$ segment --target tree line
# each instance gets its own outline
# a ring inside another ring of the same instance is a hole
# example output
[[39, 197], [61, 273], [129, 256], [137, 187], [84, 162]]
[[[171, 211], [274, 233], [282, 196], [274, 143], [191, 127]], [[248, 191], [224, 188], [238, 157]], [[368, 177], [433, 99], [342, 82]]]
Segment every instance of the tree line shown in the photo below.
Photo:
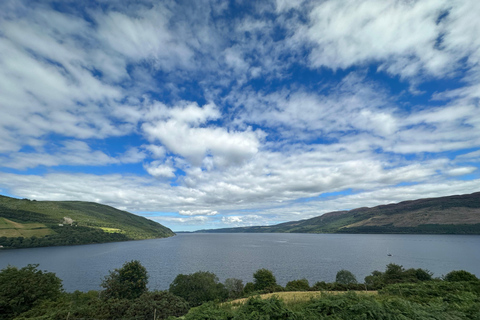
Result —
[[56, 246], [75, 245], [97, 243], [115, 242], [132, 240], [133, 239], [124, 234], [120, 233], [111, 233], [105, 232], [101, 229], [97, 228], [73, 225], [74, 226], [66, 225], [62, 226], [54, 225], [49, 227], [56, 233], [38, 237], [34, 236], [30, 237], [0, 237], [0, 245], [7, 249], [16, 248], [28, 248], [39, 247]]
[[[148, 274], [146, 268], [138, 261], [134, 260], [125, 263], [122, 267], [109, 272], [102, 282], [100, 291], [66, 293], [62, 288], [62, 281], [53, 273], [39, 270], [37, 265], [28, 265], [23, 268], [9, 266], [0, 271], [0, 320], [21, 319], [175, 319], [181, 317], [188, 320], [205, 319], [413, 319], [480, 319], [480, 281], [475, 275], [463, 270], [453, 271], [440, 278], [433, 278], [431, 271], [420, 269], [406, 269], [393, 263], [386, 266], [385, 272], [374, 271], [366, 279], [361, 284], [349, 270], [339, 270], [333, 283], [318, 282], [311, 286], [306, 279], [291, 280], [284, 288], [278, 284], [272, 272], [267, 269], [259, 269], [253, 275], [253, 282], [243, 283], [241, 279], [230, 278], [221, 283], [214, 273], [201, 271], [190, 274], [179, 274], [165, 291], [148, 290]], [[320, 298], [313, 298], [309, 301], [289, 305], [274, 296], [268, 299], [260, 299], [259, 294], [283, 291], [323, 291], [327, 293]], [[243, 304], [236, 306], [224, 302], [243, 297], [251, 297]], [[378, 295], [363, 295], [355, 293], [361, 290], [378, 290]], [[349, 290], [348, 294], [334, 295], [327, 292]]]

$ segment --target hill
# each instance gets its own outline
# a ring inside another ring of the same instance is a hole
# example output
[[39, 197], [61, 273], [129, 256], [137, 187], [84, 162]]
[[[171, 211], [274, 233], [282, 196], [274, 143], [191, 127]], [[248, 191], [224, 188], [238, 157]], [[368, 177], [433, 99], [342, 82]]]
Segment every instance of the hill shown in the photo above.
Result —
[[24, 199], [18, 199], [0, 196], [0, 244], [5, 248], [12, 248], [80, 244], [133, 240], [168, 237], [175, 235], [171, 230], [156, 222], [109, 206], [91, 202], [71, 201], [39, 201]]
[[348, 211], [340, 211], [327, 213], [310, 219], [283, 223], [271, 226], [261, 226], [204, 230], [197, 232], [261, 232], [314, 233], [409, 233], [432, 234], [480, 234], [480, 192], [470, 194], [406, 201], [395, 204], [382, 205], [370, 208], [359, 208]]

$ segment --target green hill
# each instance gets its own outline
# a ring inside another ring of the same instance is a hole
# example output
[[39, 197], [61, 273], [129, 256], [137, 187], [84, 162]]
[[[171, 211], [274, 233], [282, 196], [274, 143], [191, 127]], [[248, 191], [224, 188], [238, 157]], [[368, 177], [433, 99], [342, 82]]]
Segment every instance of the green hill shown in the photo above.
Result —
[[395, 204], [383, 205], [370, 208], [360, 208], [347, 211], [330, 212], [320, 216], [305, 220], [288, 222], [271, 226], [261, 226], [217, 229], [213, 230], [202, 230], [198, 232], [271, 232], [304, 233], [409, 233], [432, 234], [480, 234], [480, 192], [477, 193], [406, 201]]
[[171, 230], [156, 222], [109, 206], [91, 202], [71, 201], [39, 201], [24, 199], [18, 199], [0, 196], [0, 244], [5, 248], [12, 248], [95, 243], [169, 237], [175, 235]]

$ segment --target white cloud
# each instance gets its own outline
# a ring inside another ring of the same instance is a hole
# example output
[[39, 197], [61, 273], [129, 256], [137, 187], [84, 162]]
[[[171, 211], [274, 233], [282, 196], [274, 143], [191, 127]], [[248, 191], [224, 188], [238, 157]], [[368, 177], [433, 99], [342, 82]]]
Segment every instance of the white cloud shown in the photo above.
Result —
[[152, 155], [153, 158], [160, 159], [164, 158], [166, 151], [164, 147], [156, 145], [145, 145], [144, 148], [149, 151]]
[[39, 150], [35, 152], [17, 152], [7, 156], [0, 157], [3, 167], [24, 170], [22, 169], [34, 168], [40, 166], [52, 167], [61, 165], [102, 166], [116, 164], [139, 163], [146, 157], [144, 153], [133, 147], [126, 150], [125, 153], [113, 157], [99, 150], [92, 150], [88, 144], [82, 141], [74, 140], [68, 140], [61, 143], [60, 146], [53, 146], [54, 151], [44, 150]]
[[199, 209], [197, 210], [180, 210], [179, 213], [180, 215], [195, 216], [200, 215], [209, 216], [213, 216], [218, 214], [218, 211], [206, 209]]
[[147, 117], [161, 118], [158, 120], [144, 123], [142, 127], [149, 140], [153, 141], [158, 140], [167, 148], [172, 152], [188, 159], [195, 165], [199, 166], [207, 155], [212, 155], [219, 166], [226, 166], [236, 163], [240, 163], [251, 157], [258, 151], [259, 145], [259, 141], [257, 133], [250, 130], [242, 131], [230, 131], [224, 128], [213, 126], [200, 127], [200, 125], [204, 126], [210, 120], [215, 120], [219, 118], [220, 114], [216, 107], [211, 104], [207, 104], [202, 108], [194, 104], [183, 106], [168, 109], [163, 107], [155, 108]]
[[131, 16], [120, 12], [111, 11], [106, 14], [97, 15], [96, 20], [98, 24], [98, 37], [100, 41], [109, 45], [112, 51], [132, 60], [137, 61], [145, 59], [152, 61], [155, 67], [167, 70], [171, 70], [177, 66], [185, 66], [189, 64], [193, 54], [190, 48], [175, 34], [168, 27], [169, 21], [172, 14], [165, 6], [157, 3], [153, 8], [138, 10]]
[[454, 168], [447, 171], [447, 174], [451, 176], [459, 176], [469, 174], [477, 170], [477, 168], [475, 167], [461, 167], [457, 168]]
[[[480, 136], [480, 39], [480, 2], [435, 0], [415, 1], [386, 0], [292, 1], [279, 0], [255, 5], [232, 20], [228, 10], [249, 4], [199, 0], [186, 6], [175, 2], [104, 3], [103, 7], [91, 7], [81, 14], [74, 6], [69, 12], [57, 12], [44, 3], [13, 1], [0, 3], [0, 163], [10, 174], [0, 172], [0, 184], [12, 194], [35, 199], [74, 199], [102, 202], [131, 210], [170, 213], [156, 218], [167, 223], [209, 226], [264, 224], [313, 216], [322, 212], [418, 197], [474, 192], [478, 181], [458, 181], [478, 176]], [[63, 173], [56, 173], [56, 166], [121, 166], [126, 163], [139, 165], [151, 176], [138, 176], [136, 171], [114, 175], [73, 174], [63, 167]], [[301, 202], [325, 193], [349, 190], [360, 193], [321, 201]], [[38, 175], [15, 171], [44, 166], [49, 174]], [[451, 150], [462, 154], [454, 159]], [[373, 68], [383, 71], [371, 76]], [[404, 184], [416, 184], [409, 187], [395, 187]], [[447, 78], [455, 85], [442, 81]]]
[[364, 65], [368, 63], [375, 62], [380, 64], [380, 69], [409, 78], [425, 73], [436, 76], [443, 75], [453, 70], [454, 64], [449, 53], [436, 48], [437, 40], [443, 32], [443, 23], [437, 23], [438, 18], [449, 8], [449, 1], [427, 0], [423, 1], [369, 0], [360, 1], [352, 0], [342, 0], [340, 1], [324, 1], [315, 6], [309, 15], [310, 21], [307, 28], [300, 27], [297, 32], [297, 37], [305, 37], [312, 43], [313, 47], [310, 57], [311, 64], [315, 67], [325, 66], [334, 69], [340, 68], [344, 69], [354, 65]]
[[155, 177], [159, 177], [174, 178], [175, 176], [175, 168], [174, 168], [169, 164], [165, 164], [160, 161], [154, 161], [150, 163], [145, 165], [144, 166], [144, 167], [150, 175], [154, 176]]

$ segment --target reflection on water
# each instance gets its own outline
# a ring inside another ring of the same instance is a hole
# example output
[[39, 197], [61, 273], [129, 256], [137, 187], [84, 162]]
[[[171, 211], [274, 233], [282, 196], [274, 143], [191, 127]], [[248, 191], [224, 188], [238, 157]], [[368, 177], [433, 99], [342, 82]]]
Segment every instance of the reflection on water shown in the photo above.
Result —
[[[262, 267], [273, 271], [279, 284], [284, 285], [289, 281], [306, 277], [312, 286], [316, 281], [332, 282], [335, 278], [336, 272], [342, 269], [350, 270], [361, 281], [374, 270], [384, 270], [388, 263], [400, 264], [407, 268], [420, 268], [429, 269], [438, 277], [451, 271], [463, 269], [480, 276], [480, 236], [438, 235], [357, 235], [325, 234], [180, 234], [172, 238], [77, 246], [8, 250], [0, 250], [0, 268], [10, 265], [22, 267], [29, 263], [40, 263], [40, 269], [55, 272], [63, 281], [66, 291], [83, 290], [97, 290], [101, 281], [108, 271], [121, 267], [125, 261], [138, 260], [146, 267], [150, 275], [149, 286], [153, 289], [166, 289], [178, 273], [189, 274], [200, 270], [214, 272], [222, 281], [230, 277], [242, 279], [245, 283], [252, 280], [252, 274]], [[387, 257], [387, 251], [393, 254]]]

